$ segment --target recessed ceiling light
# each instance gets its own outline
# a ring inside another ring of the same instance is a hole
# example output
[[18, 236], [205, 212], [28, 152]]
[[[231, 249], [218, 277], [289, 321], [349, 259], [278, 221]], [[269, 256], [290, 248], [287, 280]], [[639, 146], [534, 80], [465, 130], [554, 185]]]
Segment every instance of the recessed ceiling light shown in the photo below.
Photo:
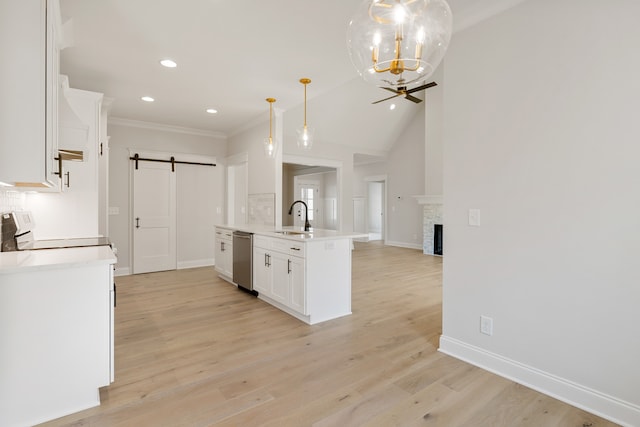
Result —
[[396, 105], [395, 104], [391, 104], [389, 108], [390, 110], [394, 110], [396, 107]]
[[206, 110], [207, 113], [212, 114], [216, 114], [219, 112], [216, 109], [210, 108]]
[[173, 68], [177, 67], [177, 63], [170, 59], [165, 59], [160, 61], [160, 64], [168, 68]]
[[146, 102], [153, 102], [155, 101], [154, 98], [153, 98], [149, 96], [145, 96], [141, 97], [141, 101], [142, 100]]

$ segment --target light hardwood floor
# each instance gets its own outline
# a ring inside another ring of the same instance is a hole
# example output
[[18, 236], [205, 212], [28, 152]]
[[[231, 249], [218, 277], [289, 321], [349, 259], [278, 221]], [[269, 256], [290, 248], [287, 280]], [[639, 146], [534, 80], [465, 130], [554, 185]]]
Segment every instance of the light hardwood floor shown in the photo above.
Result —
[[353, 259], [353, 315], [312, 326], [307, 325], [218, 279], [212, 267], [119, 277], [116, 316], [116, 381], [101, 391], [102, 405], [52, 422], [45, 425], [136, 426], [394, 426], [495, 427], [499, 426], [574, 427], [615, 426], [607, 421], [436, 351], [441, 328], [441, 258], [427, 256], [415, 250], [383, 246], [379, 243], [356, 243]]

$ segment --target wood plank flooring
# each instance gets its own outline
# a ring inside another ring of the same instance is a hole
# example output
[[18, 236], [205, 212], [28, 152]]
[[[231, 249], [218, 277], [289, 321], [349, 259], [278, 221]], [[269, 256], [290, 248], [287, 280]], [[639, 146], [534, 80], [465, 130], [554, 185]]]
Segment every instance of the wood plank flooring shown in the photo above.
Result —
[[353, 315], [309, 326], [218, 279], [212, 267], [117, 277], [118, 295], [116, 314], [116, 381], [101, 391], [102, 405], [44, 424], [50, 426], [319, 426], [409, 426], [480, 427], [485, 426], [588, 427], [615, 426], [607, 421], [436, 351], [441, 330], [441, 258], [423, 255], [420, 251], [384, 246], [379, 243], [357, 243], [353, 255]]

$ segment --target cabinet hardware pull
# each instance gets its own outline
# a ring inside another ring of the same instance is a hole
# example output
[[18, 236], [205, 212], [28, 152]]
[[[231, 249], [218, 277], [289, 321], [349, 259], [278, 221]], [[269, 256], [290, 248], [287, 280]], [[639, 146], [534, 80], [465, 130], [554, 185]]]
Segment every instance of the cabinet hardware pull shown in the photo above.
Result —
[[292, 273], [291, 272], [291, 260], [288, 260], [288, 274]]
[[300, 248], [292, 247], [289, 249], [293, 250], [300, 251]]
[[103, 143], [100, 143], [100, 156], [103, 156]]
[[264, 257], [264, 265], [267, 266], [268, 266], [267, 256], [268, 258], [268, 256], [265, 252]]
[[139, 222], [140, 218], [138, 217], [135, 218], [136, 222], [136, 228], [140, 228]]
[[58, 155], [58, 157], [55, 157], [54, 160], [56, 160], [58, 163], [58, 171], [56, 172], [54, 172], [54, 174], [59, 175], [60, 178], [62, 178], [62, 156]]
[[221, 252], [224, 252], [225, 250], [225, 242], [221, 242]]
[[70, 186], [70, 172], [68, 171], [65, 173], [66, 177], [66, 187], [69, 188]]

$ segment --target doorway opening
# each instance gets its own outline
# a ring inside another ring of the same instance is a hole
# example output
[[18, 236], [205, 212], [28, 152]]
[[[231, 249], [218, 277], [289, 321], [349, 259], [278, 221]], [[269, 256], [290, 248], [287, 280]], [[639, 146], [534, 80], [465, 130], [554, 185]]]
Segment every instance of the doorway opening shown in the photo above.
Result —
[[386, 180], [386, 176], [365, 177], [367, 184], [367, 230], [370, 241], [377, 241], [381, 240], [386, 242], [387, 227], [386, 212], [387, 189]]
[[316, 159], [288, 158], [283, 160], [282, 169], [282, 226], [304, 227], [304, 210], [302, 204], [296, 204], [291, 216], [287, 213], [293, 201], [302, 200], [307, 204], [309, 212], [309, 220], [313, 228], [335, 230], [340, 229], [340, 167], [333, 165], [331, 161], [327, 161], [322, 165], [317, 164]]

